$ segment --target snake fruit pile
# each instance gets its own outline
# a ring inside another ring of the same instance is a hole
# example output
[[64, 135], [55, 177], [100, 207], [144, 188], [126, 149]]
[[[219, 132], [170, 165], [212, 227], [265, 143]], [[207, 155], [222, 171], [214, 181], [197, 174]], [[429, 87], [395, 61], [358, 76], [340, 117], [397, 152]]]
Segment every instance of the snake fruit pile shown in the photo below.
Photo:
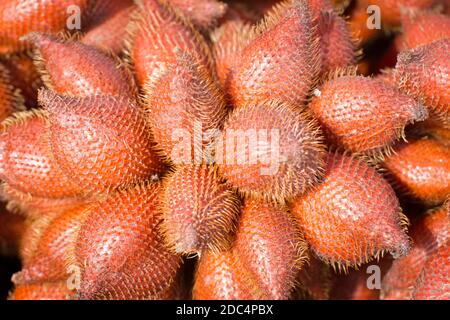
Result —
[[[0, 276], [13, 279], [8, 298], [13, 299], [450, 299], [450, 4], [444, 0], [281, 0], [188, 0], [3, 0], [0, 4], [0, 132], [0, 194], [4, 208], [0, 213], [0, 255], [20, 258], [20, 271]], [[380, 8], [380, 28], [369, 28], [369, 4]], [[379, 270], [379, 286], [369, 288], [367, 278], [375, 266]]]

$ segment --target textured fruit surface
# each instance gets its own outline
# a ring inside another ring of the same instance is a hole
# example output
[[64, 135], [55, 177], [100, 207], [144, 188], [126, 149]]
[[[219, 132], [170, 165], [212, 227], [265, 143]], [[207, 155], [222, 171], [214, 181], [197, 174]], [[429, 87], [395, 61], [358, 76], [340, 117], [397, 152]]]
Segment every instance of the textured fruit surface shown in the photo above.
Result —
[[300, 112], [291, 105], [277, 101], [268, 101], [235, 109], [224, 126], [223, 133], [217, 143], [216, 159], [219, 165], [220, 172], [233, 186], [238, 188], [240, 192], [266, 198], [274, 198], [282, 202], [284, 198], [289, 198], [304, 192], [317, 181], [323, 167], [323, 160], [325, 153], [320, 132], [315, 121], [311, 120], [305, 113]]
[[449, 265], [450, 257], [450, 243], [448, 240], [447, 243], [438, 249], [429, 257], [415, 286], [413, 295], [415, 299], [424, 300], [450, 300], [450, 263]]
[[414, 286], [422, 271], [429, 256], [439, 248], [449, 241], [450, 235], [450, 202], [440, 208], [431, 210], [418, 220], [413, 222], [411, 233], [412, 243], [413, 243], [411, 251], [406, 256], [394, 261], [391, 267], [383, 278], [381, 297], [383, 299], [411, 299], [412, 297]]
[[162, 229], [169, 246], [179, 253], [202, 253], [207, 250], [217, 251], [229, 247], [230, 236], [234, 230], [237, 217], [240, 210], [240, 201], [236, 194], [228, 188], [218, 176], [215, 167], [189, 165], [178, 168], [173, 174], [164, 179], [165, 188], [162, 203], [163, 218]]
[[207, 154], [208, 150], [212, 150], [212, 139], [216, 136], [224, 121], [227, 111], [224, 93], [205, 67], [196, 63], [192, 55], [179, 53], [176, 64], [168, 68], [167, 72], [157, 81], [153, 87], [145, 87], [147, 97], [145, 101], [149, 122], [153, 129], [153, 136], [162, 155], [176, 164], [199, 164], [205, 159], [213, 157]]
[[399, 49], [402, 50], [413, 49], [423, 45], [429, 44], [435, 41], [443, 39], [450, 38], [450, 18], [449, 16], [433, 12], [407, 12], [402, 14], [402, 24], [403, 32], [399, 41]]
[[252, 41], [242, 50], [235, 69], [230, 76], [230, 92], [234, 106], [239, 107], [249, 103], [256, 102], [269, 98], [274, 99], [278, 98], [298, 106], [302, 105], [320, 69], [319, 52], [319, 46], [313, 41], [312, 22], [311, 12], [305, 0], [292, 0], [279, 5], [265, 17], [263, 22], [253, 31]]
[[120, 191], [114, 195], [90, 209], [86, 219], [79, 232], [76, 243], [73, 263], [81, 268], [82, 272], [81, 285], [79, 292], [81, 299], [147, 299], [157, 296], [172, 285], [181, 259], [176, 255], [169, 252], [162, 243], [163, 239], [157, 231], [158, 226], [161, 222], [161, 217], [156, 206], [161, 190], [160, 184], [144, 184], [125, 191]]
[[114, 59], [102, 52], [96, 49], [79, 42], [59, 39], [53, 36], [44, 34], [35, 33], [28, 36], [30, 40], [38, 50], [37, 59], [47, 87], [63, 95], [82, 97], [86, 97], [94, 95], [104, 95], [133, 97], [134, 89], [131, 76], [123, 67], [119, 68], [118, 64]]
[[311, 7], [317, 30], [317, 35], [320, 39], [321, 73], [323, 75], [338, 68], [346, 67], [355, 63], [356, 61], [356, 47], [351, 30], [346, 21], [336, 13], [328, 0], [324, 0], [316, 1], [309, 1], [311, 6], [311, 2], [315, 3], [316, 9], [313, 5]]
[[130, 59], [134, 66], [135, 72], [139, 85], [144, 85], [147, 81], [151, 82], [167, 71], [168, 67], [176, 63], [176, 48], [181, 51], [190, 53], [196, 61], [206, 66], [210, 67], [210, 52], [204, 38], [193, 28], [191, 24], [177, 14], [167, 3], [167, 1], [153, 0], [142, 0], [141, 2], [139, 15], [129, 29], [130, 35], [128, 53]]
[[231, 250], [218, 253], [209, 252], [202, 256], [198, 264], [196, 272], [193, 290], [193, 298], [197, 300], [246, 300], [269, 299], [263, 288], [259, 286], [255, 276], [247, 271], [243, 266], [241, 261], [237, 258], [236, 253]]
[[393, 149], [395, 152], [384, 160], [383, 166], [388, 170], [387, 176], [399, 191], [411, 196], [412, 198], [419, 199], [425, 202], [433, 204], [438, 204], [444, 202], [450, 195], [450, 148], [437, 141], [430, 139], [421, 139], [423, 140], [411, 141], [408, 143], [403, 143]]
[[137, 105], [125, 98], [115, 98], [111, 96], [93, 96], [85, 98], [78, 98], [63, 96], [48, 90], [41, 90], [39, 97], [41, 103], [48, 112], [50, 121], [50, 140], [53, 154], [62, 170], [87, 192], [97, 193], [144, 180], [152, 174], [156, 174], [164, 169], [154, 151], [149, 129], [144, 114]]
[[70, 300], [75, 294], [74, 290], [68, 289], [66, 281], [60, 281], [58, 282], [41, 283], [31, 284], [24, 284], [16, 286], [12, 292], [9, 297], [10, 300]]
[[306, 245], [295, 223], [285, 207], [263, 201], [246, 199], [242, 207], [242, 213], [236, 235], [235, 249], [237, 255], [245, 267], [249, 269], [257, 278], [271, 299], [288, 299], [294, 286], [295, 277], [303, 264], [303, 259], [307, 257], [305, 253]]
[[48, 133], [46, 129], [48, 122], [45, 112], [37, 111], [26, 111], [14, 116], [8, 121], [3, 123], [0, 135], [0, 177], [11, 186], [21, 191], [35, 196], [52, 198], [73, 196], [79, 194], [81, 191], [60, 169], [52, 153]]
[[248, 43], [252, 34], [252, 26], [249, 24], [241, 20], [229, 20], [224, 23], [218, 28], [211, 33], [212, 48], [212, 52], [215, 62], [217, 76], [221, 84], [228, 92], [229, 82], [229, 76], [239, 62], [239, 58], [242, 51]]
[[226, 4], [220, 1], [214, 0], [167, 0], [173, 7], [179, 9], [193, 24], [201, 29], [207, 29], [212, 27], [217, 21], [220, 18], [225, 14], [227, 8]]
[[122, 53], [125, 48], [125, 41], [127, 33], [126, 29], [136, 9], [133, 0], [97, 0], [95, 5], [90, 14], [89, 24], [87, 32], [82, 37], [81, 42], [100, 49], [117, 54]]
[[321, 125], [329, 141], [337, 146], [353, 152], [365, 152], [382, 149], [403, 135], [403, 129], [409, 122], [422, 121], [428, 116], [426, 108], [410, 97], [402, 93], [397, 89], [382, 81], [360, 76], [342, 76], [328, 81], [317, 91], [309, 106]]
[[398, 200], [389, 184], [372, 168], [357, 160], [337, 154], [330, 154], [323, 182], [303, 196], [294, 200], [292, 210], [303, 232], [313, 251], [323, 260], [343, 267], [360, 264], [369, 260], [385, 251], [389, 251], [396, 257], [405, 255], [409, 249], [409, 240], [403, 229], [406, 218], [402, 215]]
[[59, 0], [5, 0], [0, 2], [0, 12], [3, 14], [0, 18], [0, 54], [7, 54], [17, 52], [27, 48], [26, 42], [20, 41], [21, 37], [31, 32], [41, 32], [56, 33], [66, 29], [68, 25], [78, 20], [82, 20], [82, 15], [84, 11], [88, 6], [89, 0], [72, 0], [69, 5], [67, 1]]
[[76, 238], [80, 229], [83, 224], [86, 217], [87, 205], [80, 205], [72, 209], [64, 212], [52, 220], [40, 237], [36, 248], [32, 257], [22, 267], [20, 272], [13, 275], [13, 281], [16, 285], [21, 284], [61, 281], [66, 280], [71, 275], [67, 273], [66, 265], [67, 255], [73, 252]]
[[7, 202], [7, 209], [12, 212], [18, 213], [32, 219], [47, 216], [53, 216], [86, 203], [93, 201], [93, 198], [74, 197], [52, 198], [32, 196], [30, 193], [22, 192], [12, 187], [7, 183], [3, 183], [0, 187], [0, 196], [1, 200]]
[[408, 51], [404, 51], [399, 54], [396, 69], [396, 75], [400, 88], [407, 92], [417, 99], [422, 99], [432, 114], [439, 116], [448, 124], [450, 123], [450, 39], [444, 39]]

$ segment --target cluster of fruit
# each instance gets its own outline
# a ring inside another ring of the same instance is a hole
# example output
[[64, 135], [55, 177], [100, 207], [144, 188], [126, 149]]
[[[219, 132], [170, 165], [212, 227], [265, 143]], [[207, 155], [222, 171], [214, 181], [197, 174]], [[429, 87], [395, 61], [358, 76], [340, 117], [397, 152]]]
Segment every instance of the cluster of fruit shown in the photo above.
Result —
[[[444, 0], [287, 0], [283, 1], [151, 0], [3, 0], [0, 4], [0, 162], [1, 196], [11, 213], [0, 213], [0, 235], [3, 251], [20, 256], [22, 269], [14, 274], [10, 299], [191, 299], [450, 299], [450, 15], [450, 4]], [[367, 263], [380, 267], [379, 285], [368, 285]]]

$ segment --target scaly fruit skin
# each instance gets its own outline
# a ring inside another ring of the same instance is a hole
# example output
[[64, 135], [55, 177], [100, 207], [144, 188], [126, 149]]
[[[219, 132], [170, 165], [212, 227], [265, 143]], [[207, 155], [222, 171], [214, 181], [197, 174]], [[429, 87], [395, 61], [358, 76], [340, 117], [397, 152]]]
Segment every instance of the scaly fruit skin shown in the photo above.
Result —
[[134, 4], [133, 0], [97, 0], [95, 5], [90, 14], [89, 25], [86, 32], [80, 40], [82, 42], [86, 44], [108, 52], [112, 52], [117, 55], [120, 55], [125, 50], [126, 29], [131, 20], [131, 18], [137, 8]]
[[40, 283], [32, 284], [23, 284], [15, 286], [13, 291], [8, 298], [10, 300], [71, 300], [76, 297], [75, 295], [75, 291], [68, 288], [66, 281], [61, 281], [57, 282]]
[[41, 90], [39, 94], [39, 100], [48, 112], [50, 123], [49, 127], [51, 147], [55, 158], [65, 174], [88, 194], [107, 192], [113, 189], [129, 185], [147, 179], [150, 175], [160, 173], [164, 170], [164, 166], [156, 155], [148, 124], [143, 113], [138, 105], [124, 97], [115, 98], [111, 96], [93, 96], [85, 98], [78, 98], [63, 96], [47, 90]]
[[161, 191], [161, 185], [146, 183], [126, 190], [118, 192], [90, 209], [86, 219], [79, 232], [75, 247], [73, 261], [67, 263], [76, 265], [81, 268], [81, 286], [78, 292], [81, 299], [148, 299], [157, 297], [173, 284], [181, 260], [179, 256], [172, 253], [164, 246], [162, 237], [157, 230], [162, 221], [157, 205]]
[[251, 300], [270, 299], [265, 291], [260, 285], [256, 277], [246, 269], [233, 250], [229, 250], [218, 253], [208, 252], [200, 258], [195, 275], [195, 280], [193, 290], [193, 298], [197, 300]]
[[388, 27], [396, 27], [400, 25], [401, 21], [401, 10], [407, 8], [413, 10], [426, 9], [434, 5], [438, 1], [434, 0], [363, 0], [359, 1], [364, 8], [366, 8], [370, 5], [374, 5], [378, 6], [381, 16], [381, 22], [383, 26]]
[[78, 232], [86, 219], [88, 207], [87, 205], [80, 205], [64, 212], [52, 220], [40, 237], [36, 248], [33, 255], [27, 262], [23, 264], [21, 271], [13, 275], [12, 280], [15, 284], [25, 284], [45, 282], [64, 281], [69, 277], [66, 264], [66, 256], [73, 251]]
[[0, 122], [2, 121], [12, 114], [13, 112], [23, 108], [22, 103], [23, 98], [20, 93], [13, 85], [14, 79], [9, 71], [3, 63], [0, 63]]
[[426, 11], [422, 12], [408, 12], [402, 13], [402, 24], [403, 32], [398, 41], [398, 47], [399, 51], [417, 48], [418, 46], [429, 44], [435, 41], [443, 39], [450, 38], [450, 16], [445, 15], [430, 11], [431, 12]]
[[216, 144], [216, 160], [219, 167], [219, 171], [228, 181], [242, 193], [262, 198], [271, 198], [281, 202], [288, 198], [304, 193], [310, 186], [315, 184], [321, 175], [326, 154], [322, 141], [321, 133], [315, 121], [310, 119], [307, 114], [288, 104], [278, 101], [267, 101], [256, 104], [250, 104], [234, 110], [225, 123], [223, 131]]
[[359, 76], [341, 76], [327, 82], [317, 91], [309, 106], [312, 111], [321, 124], [328, 139], [334, 145], [356, 153], [370, 152], [381, 150], [390, 145], [402, 135], [404, 127], [409, 123], [416, 121], [423, 121], [428, 115], [426, 108], [410, 97], [402, 93], [396, 88], [380, 80]]
[[229, 90], [229, 74], [233, 71], [233, 67], [237, 64], [241, 53], [248, 43], [252, 34], [252, 26], [248, 23], [241, 20], [229, 20], [224, 23], [218, 28], [213, 31], [210, 36], [212, 43], [212, 53], [215, 63], [216, 71], [218, 79], [223, 88], [228, 92]]
[[236, 194], [228, 188], [218, 176], [214, 167], [203, 165], [188, 165], [177, 168], [175, 172], [164, 179], [164, 188], [162, 203], [163, 221], [161, 227], [169, 246], [177, 253], [196, 253], [201, 254], [206, 250], [216, 251], [229, 247], [231, 235], [235, 229], [235, 225], [240, 209], [240, 201]]
[[284, 3], [273, 10], [265, 17], [263, 22], [253, 31], [252, 41], [243, 49], [230, 76], [230, 95], [232, 99], [232, 104], [236, 107], [240, 107], [249, 103], [253, 103], [268, 99], [280, 99], [299, 107], [303, 106], [310, 89], [314, 83], [320, 69], [320, 56], [318, 43], [314, 41], [314, 36], [311, 12], [305, 0], [292, 0]]
[[182, 52], [187, 52], [193, 56], [197, 62], [202, 64], [212, 71], [212, 66], [209, 48], [205, 40], [191, 24], [182, 17], [179, 16], [167, 3], [167, 1], [155, 0], [142, 0], [139, 7], [140, 11], [135, 20], [130, 26], [129, 30], [130, 36], [127, 49], [129, 58], [134, 66], [135, 75], [140, 86], [158, 79], [160, 74], [164, 74], [169, 66], [176, 63], [176, 48]]
[[450, 201], [448, 203], [436, 209], [431, 210], [418, 220], [413, 223], [411, 230], [411, 236], [413, 243], [412, 249], [406, 256], [394, 261], [391, 267], [383, 278], [381, 296], [382, 299], [390, 300], [393, 299], [412, 299], [414, 286], [429, 257], [438, 249], [443, 246], [450, 240]]
[[[74, 15], [81, 14], [80, 20], [83, 24], [83, 14], [88, 7], [89, 0], [73, 0], [69, 2], [61, 0], [5, 0], [0, 2], [0, 12], [4, 15], [0, 19], [0, 54], [10, 54], [16, 52], [22, 51], [29, 46], [26, 42], [20, 41], [21, 37], [32, 32], [42, 32], [55, 33], [66, 30], [68, 22], [72, 22]], [[70, 10], [70, 5], [75, 6], [71, 8], [78, 8], [80, 12]]]
[[297, 198], [292, 202], [292, 211], [297, 219], [306, 239], [315, 253], [324, 261], [344, 267], [358, 265], [367, 261], [385, 251], [390, 251], [396, 258], [405, 255], [410, 247], [409, 240], [403, 229], [404, 217], [401, 212], [398, 199], [390, 186], [375, 170], [362, 162], [340, 154], [329, 154], [328, 163], [323, 182], [304, 195]]
[[438, 141], [430, 139], [423, 139], [421, 140], [411, 141], [408, 143], [402, 143], [394, 148], [394, 153], [386, 158], [383, 165], [387, 170], [386, 175], [396, 189], [402, 193], [414, 199], [423, 201], [428, 204], [438, 204], [444, 202], [450, 195], [450, 149]]
[[423, 101], [429, 109], [430, 114], [441, 118], [443, 122], [450, 126], [450, 80], [449, 76], [450, 72], [450, 39], [444, 39], [408, 51], [404, 51], [399, 54], [397, 64], [395, 68], [396, 78], [400, 88], [414, 97]]
[[8, 121], [3, 122], [0, 135], [0, 156], [1, 160], [0, 165], [0, 177], [12, 187], [24, 193], [28, 193], [34, 196], [40, 197], [55, 198], [76, 196], [83, 191], [67, 177], [60, 169], [53, 155], [47, 130], [48, 122], [45, 112], [39, 111], [26, 111], [16, 115]]
[[44, 81], [47, 87], [60, 94], [78, 97], [86, 97], [94, 95], [102, 95], [121, 96], [134, 98], [136, 91], [132, 80], [132, 76], [123, 66], [119, 67], [118, 62], [106, 54], [94, 48], [77, 41], [63, 40], [51, 35], [45, 34], [34, 33], [26, 37], [37, 49], [36, 60], [43, 75]]
[[321, 76], [325, 75], [329, 72], [333, 70], [351, 65], [356, 62], [356, 47], [350, 27], [344, 19], [335, 12], [332, 3], [328, 0], [308, 0], [312, 15], [316, 36], [319, 40], [320, 45], [321, 67]]
[[450, 241], [447, 241], [447, 243], [435, 251], [428, 259], [416, 284], [413, 293], [413, 298], [416, 300], [450, 300], [450, 263], [449, 265], [450, 257]]
[[147, 95], [145, 102], [149, 122], [153, 130], [153, 137], [161, 154], [175, 164], [199, 164], [213, 157], [207, 152], [213, 150], [212, 141], [217, 135], [225, 120], [227, 111], [224, 93], [205, 67], [195, 61], [194, 57], [186, 53], [180, 53], [177, 57], [177, 61], [175, 65], [169, 67], [166, 73], [152, 86], [143, 88]]
[[71, 197], [58, 198], [36, 197], [28, 193], [22, 192], [12, 187], [6, 182], [0, 185], [0, 199], [8, 203], [6, 207], [9, 211], [20, 214], [28, 218], [34, 219], [40, 217], [57, 215], [65, 211], [83, 204], [86, 204], [95, 200], [95, 198]]
[[184, 15], [187, 18], [197, 27], [204, 30], [208, 30], [216, 24], [218, 19], [220, 19], [225, 13], [227, 9], [227, 5], [226, 4], [216, 0], [166, 0], [174, 7], [181, 11]]
[[295, 223], [287, 209], [287, 207], [259, 200], [247, 199], [244, 202], [238, 228], [236, 232], [235, 249], [236, 254], [242, 262], [258, 279], [261, 285], [265, 290], [270, 299], [279, 299], [284, 300], [288, 299], [294, 286], [296, 276], [304, 261], [306, 244]]

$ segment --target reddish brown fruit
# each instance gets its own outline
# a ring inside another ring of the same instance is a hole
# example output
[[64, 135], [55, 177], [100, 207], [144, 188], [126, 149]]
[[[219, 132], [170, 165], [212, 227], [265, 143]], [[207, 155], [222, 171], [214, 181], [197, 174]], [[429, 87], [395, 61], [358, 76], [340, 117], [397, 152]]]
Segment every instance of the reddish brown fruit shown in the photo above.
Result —
[[394, 148], [395, 153], [386, 158], [383, 165], [388, 170], [387, 176], [392, 182], [395, 188], [404, 194], [429, 204], [438, 204], [444, 202], [450, 195], [450, 148], [434, 140], [423, 139], [406, 143], [402, 143]]
[[218, 80], [226, 90], [228, 93], [229, 83], [229, 76], [237, 62], [242, 51], [248, 43], [252, 29], [251, 25], [241, 20], [231, 20], [224, 23], [211, 34], [212, 46], [212, 53], [214, 58]]
[[15, 111], [23, 109], [23, 98], [19, 90], [13, 86], [13, 79], [8, 69], [0, 62], [0, 122], [7, 118], [9, 116]]
[[134, 98], [136, 92], [132, 81], [132, 77], [123, 66], [119, 68], [118, 62], [104, 53], [94, 48], [79, 42], [68, 40], [62, 40], [50, 35], [34, 33], [28, 36], [29, 41], [36, 47], [38, 52], [36, 59], [47, 87], [61, 94], [70, 96], [81, 97], [86, 97], [94, 95], [101, 95], [122, 96]]
[[390, 251], [393, 256], [398, 257], [405, 255], [409, 249], [409, 240], [403, 229], [406, 218], [401, 212], [398, 200], [390, 185], [372, 168], [357, 160], [337, 154], [330, 154], [328, 158], [328, 164], [323, 182], [305, 195], [294, 200], [292, 207], [293, 213], [298, 220], [306, 239], [315, 253], [323, 260], [339, 267], [355, 266], [365, 262], [381, 254], [385, 251]]
[[68, 197], [78, 195], [82, 190], [75, 184], [62, 172], [53, 156], [49, 142], [47, 129], [48, 123], [45, 112], [39, 111], [25, 111], [16, 115], [2, 124], [0, 136], [0, 177], [12, 187], [22, 192], [30, 194], [34, 196], [51, 198]]
[[132, 16], [136, 10], [133, 0], [98, 0], [91, 12], [88, 30], [80, 41], [88, 45], [98, 48], [107, 52], [112, 52], [118, 55], [122, 53], [125, 49], [126, 29], [131, 20]]
[[431, 210], [419, 220], [413, 223], [411, 231], [411, 235], [413, 242], [412, 248], [408, 255], [399, 259], [394, 261], [387, 274], [383, 277], [381, 299], [411, 299], [414, 286], [429, 256], [435, 251], [450, 240], [450, 202], [447, 203], [439, 208]]
[[399, 54], [396, 69], [396, 75], [399, 87], [417, 99], [421, 99], [429, 109], [431, 115], [439, 116], [448, 125], [450, 125], [450, 80], [449, 76], [450, 72], [450, 39], [447, 39], [434, 42], [409, 51], [405, 51]]
[[17, 285], [12, 292], [8, 298], [10, 300], [71, 300], [76, 298], [75, 291], [68, 288], [66, 281], [60, 281], [58, 282], [41, 283], [33, 284], [29, 284]]
[[358, 2], [360, 2], [362, 7], [366, 8], [370, 5], [375, 5], [379, 7], [379, 12], [381, 15], [381, 23], [386, 27], [395, 27], [400, 25], [401, 21], [401, 10], [405, 9], [416, 10], [422, 9], [426, 9], [430, 7], [436, 3], [436, 0], [362, 0]]
[[259, 284], [255, 276], [248, 272], [237, 257], [233, 250], [229, 250], [218, 253], [208, 252], [201, 257], [197, 268], [193, 290], [193, 298], [197, 300], [246, 300], [269, 299], [264, 290]]
[[299, 107], [302, 106], [320, 70], [320, 58], [318, 42], [314, 42], [314, 36], [311, 12], [305, 0], [294, 0], [285, 2], [275, 8], [266, 16], [261, 24], [254, 29], [251, 42], [242, 51], [237, 60], [238, 62], [230, 75], [230, 93], [234, 107], [240, 107], [249, 103], [259, 102], [268, 98], [275, 99], [280, 99]]
[[326, 82], [320, 89], [315, 91], [315, 95], [309, 106], [320, 123], [329, 141], [337, 146], [356, 153], [383, 150], [403, 135], [404, 127], [409, 123], [416, 121], [423, 121], [428, 115], [426, 108], [394, 87], [382, 81], [360, 76], [341, 76]]
[[55, 212], [54, 214], [33, 218], [35, 217], [26, 219], [25, 224], [25, 229], [20, 245], [19, 255], [22, 263], [26, 264], [33, 258], [37, 248], [39, 244], [39, 241], [43, 233], [48, 227], [53, 220], [60, 214]]
[[180, 53], [177, 58], [177, 63], [169, 68], [154, 85], [145, 87], [147, 97], [145, 102], [148, 113], [148, 119], [153, 131], [153, 136], [162, 155], [176, 164], [199, 164], [213, 156], [207, 153], [212, 150], [212, 139], [216, 137], [224, 121], [227, 112], [224, 94], [218, 84], [213, 79], [206, 68], [196, 63], [192, 55]]
[[241, 192], [258, 197], [272, 198], [282, 202], [286, 199], [300, 194], [316, 183], [322, 171], [325, 154], [320, 131], [317, 126], [316, 122], [312, 120], [304, 113], [299, 112], [296, 108], [288, 104], [277, 101], [269, 101], [258, 104], [251, 104], [234, 110], [226, 122], [222, 135], [218, 140], [216, 148], [216, 160], [219, 166], [220, 172], [229, 182]]
[[6, 183], [3, 183], [0, 187], [0, 198], [7, 203], [7, 209], [10, 211], [21, 214], [33, 219], [45, 216], [53, 216], [83, 204], [93, 201], [93, 199], [79, 198], [75, 197], [69, 198], [70, 197], [60, 198], [48, 198], [32, 196], [31, 194], [22, 192], [12, 187]]
[[39, 94], [40, 101], [48, 112], [50, 121], [50, 139], [53, 153], [61, 169], [87, 193], [99, 193], [147, 179], [150, 175], [162, 172], [164, 168], [154, 151], [149, 128], [144, 114], [136, 104], [123, 97], [117, 98], [109, 96], [93, 96], [86, 98], [77, 98], [62, 96], [48, 90], [42, 90]]
[[106, 200], [91, 208], [85, 221], [78, 234], [73, 262], [69, 263], [80, 267], [82, 272], [79, 293], [81, 299], [148, 299], [156, 297], [170, 288], [176, 276], [179, 265], [181, 261], [180, 257], [171, 253], [162, 244], [163, 240], [157, 230], [162, 221], [157, 208], [158, 198], [161, 191], [161, 184], [144, 184], [124, 191], [120, 191]]
[[450, 16], [445, 15], [430, 11], [418, 12], [411, 12], [407, 11], [402, 13], [402, 23], [403, 33], [397, 43], [399, 51], [417, 48], [418, 46], [429, 44], [435, 41], [443, 39], [450, 38]]
[[158, 79], [160, 75], [165, 73], [168, 67], [175, 64], [177, 58], [175, 49], [191, 54], [198, 63], [202, 64], [212, 70], [211, 63], [210, 52], [205, 40], [192, 26], [191, 24], [177, 14], [166, 1], [156, 0], [142, 0], [140, 3], [140, 11], [134, 23], [130, 26], [129, 31], [131, 35], [129, 40], [129, 44], [127, 49], [129, 58], [134, 65], [135, 72], [139, 85], [143, 86], [147, 82], [151, 82]]
[[27, 43], [20, 40], [22, 36], [32, 32], [39, 32], [56, 33], [65, 29], [78, 19], [81, 23], [84, 17], [79, 15], [84, 13], [88, 6], [89, 0], [72, 0], [69, 5], [67, 1], [57, 0], [5, 0], [0, 2], [0, 11], [3, 15], [0, 19], [0, 54], [7, 54], [17, 52], [27, 48]]
[[450, 257], [450, 243], [448, 240], [447, 243], [435, 251], [428, 259], [416, 284], [414, 288], [413, 298], [417, 300], [450, 300], [450, 263], [449, 265]]
[[31, 258], [24, 263], [21, 271], [13, 275], [12, 280], [15, 284], [24, 284], [45, 282], [62, 281], [67, 280], [70, 276], [66, 265], [67, 255], [73, 252], [78, 232], [86, 219], [88, 206], [81, 205], [70, 210], [66, 211], [52, 220], [40, 237], [36, 248]]
[[249, 269], [256, 277], [270, 299], [288, 299], [294, 286], [295, 278], [305, 259], [306, 244], [294, 221], [284, 206], [256, 200], [246, 199], [242, 208], [242, 213], [236, 235], [235, 250], [236, 254], [245, 267]]
[[165, 186], [162, 209], [164, 219], [161, 226], [169, 246], [177, 253], [196, 253], [200, 254], [208, 250], [217, 251], [228, 247], [230, 243], [230, 236], [234, 230], [236, 221], [240, 208], [240, 201], [233, 191], [229, 190], [217, 175], [215, 168], [204, 166], [182, 166], [165, 179]]
[[214, 26], [219, 18], [221, 18], [225, 13], [227, 9], [227, 5], [226, 4], [216, 0], [168, 0], [166, 1], [179, 10], [198, 28], [206, 30]]
[[332, 3], [328, 0], [307, 0], [312, 13], [313, 23], [315, 27], [316, 35], [320, 43], [321, 69], [321, 76], [338, 68], [353, 65], [356, 61], [356, 41], [354, 41], [350, 28], [346, 21], [334, 11]]

